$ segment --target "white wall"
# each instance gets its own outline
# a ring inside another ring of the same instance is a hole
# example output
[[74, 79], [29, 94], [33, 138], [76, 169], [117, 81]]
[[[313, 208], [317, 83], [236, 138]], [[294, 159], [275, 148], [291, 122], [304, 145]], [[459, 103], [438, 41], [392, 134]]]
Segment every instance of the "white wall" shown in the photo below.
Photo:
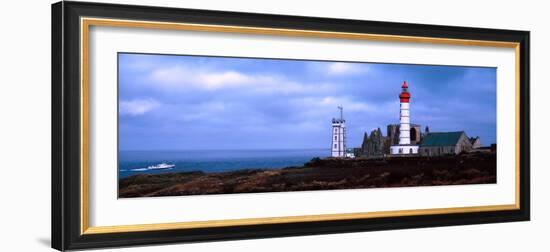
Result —
[[[380, 251], [442, 251], [542, 251], [548, 249], [548, 227], [550, 223], [550, 185], [547, 181], [550, 176], [550, 170], [543, 155], [544, 143], [550, 141], [549, 136], [544, 134], [542, 126], [546, 123], [544, 105], [550, 91], [550, 82], [548, 76], [550, 49], [550, 28], [547, 15], [549, 8], [544, 1], [474, 1], [470, 0], [454, 1], [353, 1], [349, 0], [329, 1], [305, 1], [287, 0], [267, 1], [239, 0], [223, 1], [201, 0], [120, 0], [116, 2], [148, 4], [207, 9], [360, 19], [528, 30], [532, 32], [531, 54], [532, 120], [532, 222], [449, 227], [285, 238], [127, 248], [116, 251], [228, 251]], [[2, 198], [0, 202], [0, 251], [49, 251], [50, 208], [50, 1], [35, 0], [31, 1], [5, 1], [0, 10], [0, 66], [0, 194]]]

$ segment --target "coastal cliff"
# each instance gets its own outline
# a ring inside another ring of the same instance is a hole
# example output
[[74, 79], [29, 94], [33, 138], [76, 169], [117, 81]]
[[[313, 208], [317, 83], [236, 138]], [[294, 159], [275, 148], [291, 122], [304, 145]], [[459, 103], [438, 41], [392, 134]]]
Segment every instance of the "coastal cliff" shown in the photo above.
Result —
[[227, 172], [211, 173], [204, 173], [200, 171], [156, 174], [141, 174], [128, 177], [119, 180], [119, 198], [192, 195], [239, 193], [272, 192], [317, 190], [373, 188], [396, 187], [496, 183], [496, 155], [492, 153], [473, 153], [454, 156], [426, 157], [395, 157], [376, 159], [337, 159], [331, 158], [323, 159], [315, 158], [301, 167], [291, 167], [271, 170], [251, 169]]

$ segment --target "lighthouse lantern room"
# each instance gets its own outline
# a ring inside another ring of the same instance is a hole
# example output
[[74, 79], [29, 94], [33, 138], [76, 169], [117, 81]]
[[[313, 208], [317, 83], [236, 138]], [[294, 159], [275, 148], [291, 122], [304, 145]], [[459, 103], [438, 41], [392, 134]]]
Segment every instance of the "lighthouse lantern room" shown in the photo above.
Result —
[[415, 145], [411, 145], [410, 138], [410, 103], [409, 103], [411, 96], [408, 90], [408, 85], [405, 80], [402, 85], [402, 90], [399, 96], [400, 102], [400, 115], [399, 138], [399, 144], [390, 147], [390, 154], [399, 155], [403, 155], [418, 154], [418, 150], [419, 146]]

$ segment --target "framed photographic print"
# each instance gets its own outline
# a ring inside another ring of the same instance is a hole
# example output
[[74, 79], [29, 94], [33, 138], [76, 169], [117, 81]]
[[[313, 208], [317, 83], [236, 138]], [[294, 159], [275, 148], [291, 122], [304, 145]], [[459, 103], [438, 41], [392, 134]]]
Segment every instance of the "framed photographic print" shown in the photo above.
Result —
[[64, 1], [52, 5], [52, 248], [63, 250], [178, 242], [188, 242], [380, 230], [529, 220], [529, 32], [506, 30], [198, 10]]

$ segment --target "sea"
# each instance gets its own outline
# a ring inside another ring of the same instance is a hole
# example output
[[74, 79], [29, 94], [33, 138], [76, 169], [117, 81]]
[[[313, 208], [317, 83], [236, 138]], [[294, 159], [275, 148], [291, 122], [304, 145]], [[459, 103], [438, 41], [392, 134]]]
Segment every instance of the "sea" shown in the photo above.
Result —
[[153, 174], [177, 172], [200, 171], [207, 173], [233, 171], [244, 169], [275, 169], [296, 166], [301, 166], [315, 157], [327, 157], [330, 153], [330, 149], [293, 149], [291, 150], [192, 150], [170, 151], [119, 151], [118, 162], [118, 167], [119, 179], [138, 174]]

